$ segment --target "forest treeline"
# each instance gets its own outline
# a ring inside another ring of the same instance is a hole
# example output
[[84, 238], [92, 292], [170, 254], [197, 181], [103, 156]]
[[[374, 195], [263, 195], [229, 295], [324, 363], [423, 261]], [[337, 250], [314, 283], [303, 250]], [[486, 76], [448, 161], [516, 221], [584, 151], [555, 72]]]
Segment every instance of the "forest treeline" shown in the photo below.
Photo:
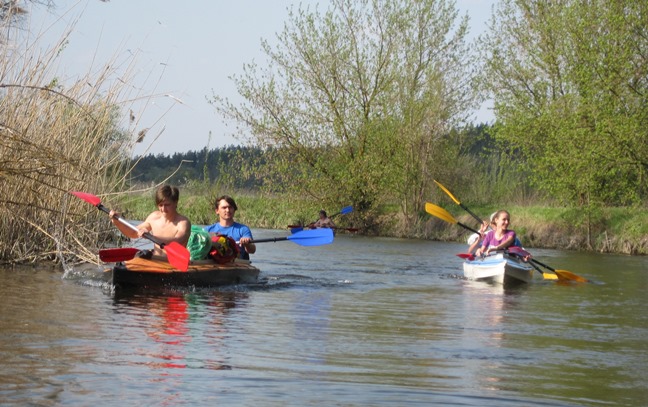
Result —
[[[271, 173], [264, 165], [273, 166], [272, 159], [276, 155], [273, 151], [252, 146], [229, 145], [210, 149], [204, 148], [198, 151], [177, 152], [172, 154], [148, 154], [134, 157], [130, 162], [123, 165], [132, 167], [128, 178], [130, 186], [141, 187], [157, 184], [163, 180], [168, 183], [179, 186], [190, 186], [194, 184], [212, 184], [221, 185], [231, 189], [263, 192], [281, 192], [282, 187], [267, 181], [262, 175]], [[491, 134], [492, 126], [487, 124], [480, 124], [456, 130], [457, 138], [464, 140], [459, 153], [480, 166], [474, 170], [483, 171], [495, 170], [494, 166], [489, 165], [489, 157], [501, 154]]]
[[184, 186], [194, 183], [225, 183], [233, 188], [250, 190], [259, 189], [262, 185], [262, 181], [257, 177], [245, 175], [238, 171], [240, 163], [261, 162], [264, 155], [263, 149], [246, 146], [226, 146], [220, 148], [204, 149], [197, 151], [178, 152], [171, 154], [149, 154], [135, 157], [131, 162], [132, 169], [129, 174], [129, 184], [136, 186], [144, 186], [157, 184], [162, 180], [173, 185]]

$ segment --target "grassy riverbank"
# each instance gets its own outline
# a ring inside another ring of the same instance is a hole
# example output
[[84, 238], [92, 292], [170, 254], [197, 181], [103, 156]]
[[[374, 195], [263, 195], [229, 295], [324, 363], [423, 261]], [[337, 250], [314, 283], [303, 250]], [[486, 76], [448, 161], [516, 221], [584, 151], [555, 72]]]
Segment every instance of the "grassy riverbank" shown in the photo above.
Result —
[[[511, 228], [517, 232], [527, 248], [555, 248], [641, 255], [648, 255], [648, 212], [641, 208], [604, 208], [589, 217], [589, 228], [583, 221], [583, 213], [579, 209], [538, 206], [518, 206], [506, 206], [511, 215]], [[405, 221], [395, 208], [387, 207], [373, 219], [371, 227], [362, 227], [367, 223], [357, 211], [335, 218], [336, 222], [341, 226], [361, 228], [360, 233], [383, 236], [427, 239], [431, 240], [464, 242], [470, 232], [457, 225], [447, 223], [424, 212], [420, 213], [418, 219]], [[260, 195], [256, 193], [231, 192], [239, 208], [235, 219], [254, 228], [287, 229], [287, 225], [315, 221], [320, 207], [314, 203], [289, 197]], [[194, 224], [211, 224], [217, 220], [212, 207], [215, 195], [204, 195], [183, 190], [178, 211], [190, 218]], [[132, 219], [142, 219], [155, 209], [151, 191], [141, 194], [132, 194], [121, 200], [119, 206]], [[478, 227], [476, 221], [455, 204], [441, 204], [460, 222], [471, 227]], [[500, 207], [471, 207], [471, 210], [485, 218]], [[340, 208], [323, 208], [331, 214], [338, 212]]]

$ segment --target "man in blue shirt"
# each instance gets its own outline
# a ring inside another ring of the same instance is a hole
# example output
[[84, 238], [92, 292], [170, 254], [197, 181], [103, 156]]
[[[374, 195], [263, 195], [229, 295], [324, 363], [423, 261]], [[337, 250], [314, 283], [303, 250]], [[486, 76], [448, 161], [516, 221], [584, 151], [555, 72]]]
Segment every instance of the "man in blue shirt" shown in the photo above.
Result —
[[249, 260], [249, 254], [256, 253], [256, 245], [252, 243], [253, 237], [250, 228], [245, 225], [234, 221], [235, 212], [238, 208], [233, 198], [227, 195], [223, 195], [215, 200], [215, 211], [219, 218], [218, 222], [205, 227], [205, 230], [210, 233], [219, 234], [231, 237], [238, 243], [240, 252], [240, 259]]

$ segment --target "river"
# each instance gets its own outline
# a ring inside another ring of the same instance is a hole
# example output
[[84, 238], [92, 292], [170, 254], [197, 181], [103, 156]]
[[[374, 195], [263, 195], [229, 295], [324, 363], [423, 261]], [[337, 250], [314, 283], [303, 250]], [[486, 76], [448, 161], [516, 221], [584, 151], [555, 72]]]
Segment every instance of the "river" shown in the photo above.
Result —
[[[109, 274], [96, 267], [79, 267], [66, 273], [48, 266], [0, 268], [0, 405], [65, 406], [115, 405], [330, 406], [645, 406], [648, 399], [648, 258], [548, 250], [530, 250], [538, 260], [557, 269], [566, 269], [593, 281], [581, 284], [562, 284], [541, 280], [511, 288], [468, 281], [461, 277], [461, 260], [454, 255], [465, 250], [466, 245], [428, 241], [338, 235], [332, 245], [305, 248], [291, 241], [260, 243], [252, 262], [262, 270], [260, 285], [205, 289], [172, 289], [132, 292], [113, 291], [106, 281]], [[256, 239], [286, 235], [284, 230], [254, 230]]]

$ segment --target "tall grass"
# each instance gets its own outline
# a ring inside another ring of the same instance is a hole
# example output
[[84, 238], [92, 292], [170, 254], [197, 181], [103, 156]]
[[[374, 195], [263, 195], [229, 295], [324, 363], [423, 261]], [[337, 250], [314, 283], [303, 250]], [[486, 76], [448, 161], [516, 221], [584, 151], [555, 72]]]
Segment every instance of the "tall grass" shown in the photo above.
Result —
[[[124, 189], [129, 160], [135, 138], [133, 129], [125, 130], [119, 128], [122, 114], [136, 98], [131, 94], [133, 87], [129, 85], [129, 70], [120, 73], [117, 81], [114, 77], [118, 73], [110, 68], [112, 61], [107, 61], [104, 69], [95, 70], [98, 74], [87, 73], [71, 83], [61, 84], [57, 72], [57, 55], [63, 51], [71, 26], [55, 45], [43, 51], [36, 42], [17, 41], [0, 45], [0, 199], [0, 263], [17, 263], [47, 260], [65, 262], [87, 261], [96, 262], [97, 248], [103, 246], [112, 236], [112, 230], [105, 216], [90, 205], [70, 195], [67, 191], [86, 191], [104, 198]], [[11, 32], [10, 27], [0, 27], [5, 32]]]

